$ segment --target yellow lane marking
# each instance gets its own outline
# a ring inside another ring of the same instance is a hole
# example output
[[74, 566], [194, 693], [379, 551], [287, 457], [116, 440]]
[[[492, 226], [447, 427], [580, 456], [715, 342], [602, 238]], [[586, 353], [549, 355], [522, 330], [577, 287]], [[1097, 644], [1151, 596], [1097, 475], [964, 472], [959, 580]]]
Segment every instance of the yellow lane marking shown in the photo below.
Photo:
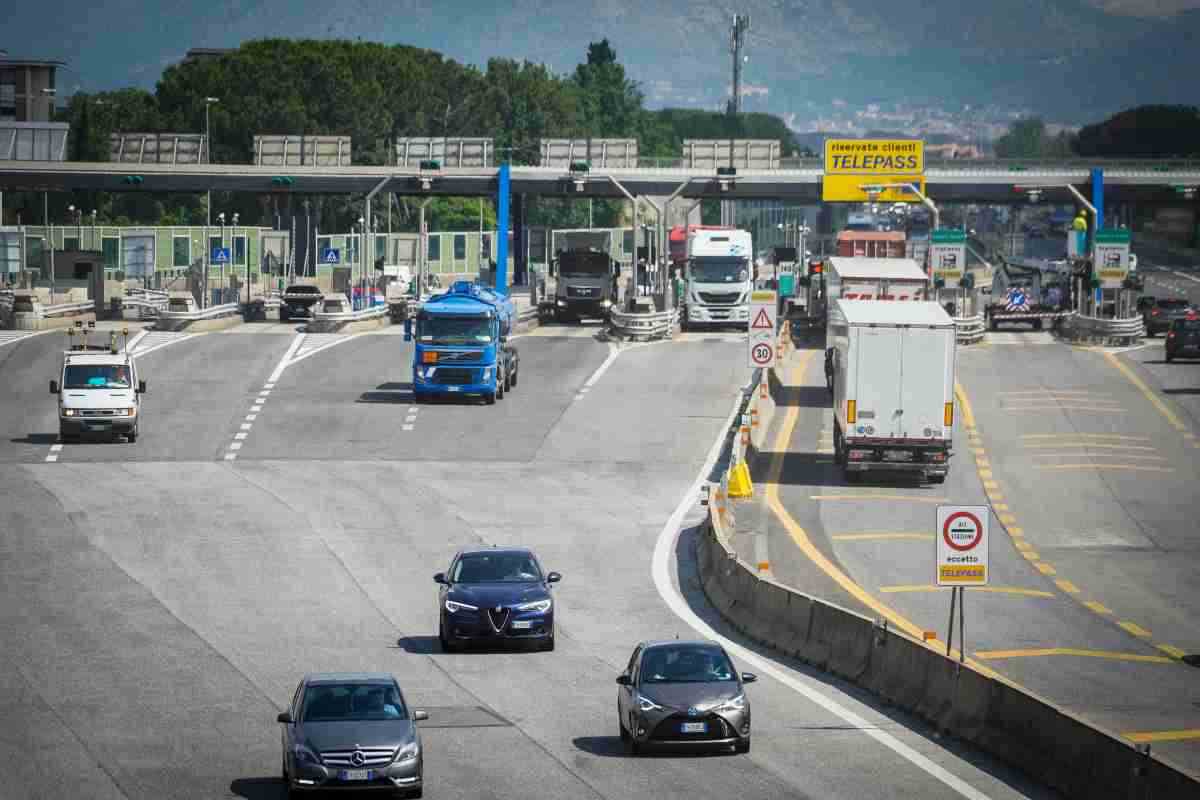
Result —
[[854, 534], [842, 534], [832, 535], [830, 538], [835, 541], [854, 541], [877, 540], [917, 540], [928, 541], [936, 539], [933, 534], [921, 533], [858, 533]]
[[1122, 445], [1114, 444], [1081, 442], [1079, 443], [1058, 443], [1036, 444], [1024, 444], [1023, 447], [1027, 449], [1075, 448], [1124, 450], [1153, 451], [1159, 449], [1153, 446], [1131, 445]]
[[1126, 738], [1137, 743], [1143, 743], [1200, 739], [1200, 729], [1186, 729], [1184, 730], [1148, 732], [1129, 732], [1121, 734]]
[[1133, 370], [1111, 353], [1105, 352], [1104, 357], [1110, 364], [1124, 375], [1147, 399], [1173, 427], [1180, 431], [1186, 431], [1187, 427], [1179, 418], [1141, 379]]
[[1113, 611], [1097, 601], [1087, 601], [1083, 603], [1083, 605], [1096, 613], [1103, 615], [1111, 615]]
[[[1024, 532], [1023, 528], [1016, 526], [1009, 526], [1007, 529], [1011, 537], [1024, 537]], [[1004, 505], [1005, 509], [1007, 506], [1003, 504], [998, 505]]]
[[1160, 650], [1177, 659], [1181, 659], [1187, 654], [1182, 650], [1170, 645], [1159, 644], [1155, 646]]
[[976, 426], [974, 414], [970, 404], [960, 383], [956, 380], [955, 385], [955, 394], [958, 399], [962, 411], [964, 427], [968, 429], [974, 429]]
[[845, 494], [843, 495], [810, 495], [809, 499], [821, 501], [853, 501], [876, 500], [905, 501], [943, 504], [949, 502], [947, 497], [923, 497], [903, 495], [883, 494]]
[[1009, 506], [1004, 503], [997, 503], [992, 505], [993, 510], [998, 511], [1009, 511]]
[[1024, 540], [1019, 540], [1014, 542], [1015, 547], [1020, 550], [1032, 550], [1032, 545]]
[[1069, 439], [1088, 438], [1109, 439], [1139, 441], [1150, 441], [1149, 437], [1141, 436], [1108, 434], [1086, 433], [1073, 433], [1071, 434], [1022, 434], [1019, 438], [1026, 439], [1055, 439], [1064, 438]]
[[1016, 517], [1009, 513], [1002, 513], [997, 516], [1001, 522], [1005, 524], [1012, 524], [1016, 522]]
[[1067, 464], [1045, 465], [1034, 465], [1037, 470], [1084, 470], [1088, 469], [1103, 470], [1116, 470], [1162, 472], [1174, 472], [1174, 468], [1167, 468], [1148, 466], [1113, 464]]
[[980, 466], [978, 470], [980, 477], [985, 479], [989, 479], [993, 478], [993, 474], [991, 470], [985, 467]]
[[1153, 663], [1173, 663], [1173, 659], [1163, 656], [1069, 648], [1046, 648], [1042, 649], [1029, 649], [986, 651], [976, 651], [975, 657], [987, 660], [1027, 657], [1064, 656], [1074, 656], [1106, 659], [1111, 660]]
[[1050, 564], [1043, 562], [1035, 562], [1035, 567], [1044, 574], [1051, 576], [1057, 574], [1055, 568]]
[[[925, 630], [875, 598], [835, 565], [814, 545], [806, 532], [784, 507], [779, 497], [778, 478], [782, 470], [783, 458], [799, 417], [800, 406], [790, 406], [773, 442], [775, 454], [770, 472], [771, 477], [766, 488], [766, 501], [777, 519], [788, 532], [796, 545], [810, 561], [865, 606], [886, 619], [913, 639], [944, 653], [947, 645], [936, 638], [925, 639]], [[797, 366], [792, 367], [788, 382], [795, 382], [802, 377], [814, 351], [808, 351]], [[1020, 689], [1019, 685], [1002, 676], [973, 659], [967, 658], [966, 662], [990, 677], [1003, 681]], [[914, 498], [904, 495], [883, 496], [873, 495], [878, 499], [918, 500], [922, 502], [945, 503], [946, 498]], [[812, 495], [810, 499], [822, 500], [833, 499], [862, 501], [864, 495]], [[973, 418], [968, 407], [964, 409], [964, 423], [973, 426]], [[951, 649], [952, 658], [959, 654]]]
[[986, 457], [978, 456], [976, 458], [977, 467], [982, 468], [988, 468], [990, 465], [990, 461]]
[[1040, 560], [1040, 556], [1038, 552], [1031, 550], [1026, 551], [1021, 551], [1021, 555], [1028, 560], [1032, 562], [1036, 562]]
[[1065, 579], [1056, 579], [1055, 584], [1064, 592], [1070, 594], [1078, 594], [1080, 590], [1077, 586], [1070, 581]]
[[[973, 594], [977, 592], [994, 593], [1050, 598], [1057, 597], [1054, 593], [1042, 590], [1028, 589], [1016, 587], [980, 586], [971, 588]], [[941, 587], [934, 585], [898, 585], [894, 586], [880, 587], [879, 591], [885, 593], [936, 592], [949, 587]]]
[[1117, 622], [1118, 626], [1125, 630], [1129, 633], [1140, 638], [1149, 638], [1153, 635], [1149, 631], [1132, 622], [1125, 621], [1121, 622]]

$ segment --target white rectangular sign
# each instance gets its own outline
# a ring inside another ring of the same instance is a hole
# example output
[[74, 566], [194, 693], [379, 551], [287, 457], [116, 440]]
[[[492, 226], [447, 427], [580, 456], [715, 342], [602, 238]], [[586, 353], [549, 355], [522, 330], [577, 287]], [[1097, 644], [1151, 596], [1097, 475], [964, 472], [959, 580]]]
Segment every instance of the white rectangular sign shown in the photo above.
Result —
[[775, 291], [756, 290], [751, 293], [748, 328], [748, 355], [749, 365], [752, 369], [773, 367], [778, 357], [777, 348], [777, 296]]
[[988, 527], [990, 510], [988, 506], [961, 506], [939, 505], [936, 511], [936, 585], [941, 586], [983, 586], [988, 584]]
[[934, 279], [941, 278], [944, 282], [944, 288], [951, 289], [957, 288], [964, 273], [966, 261], [966, 246], [961, 244], [931, 244], [930, 249], [930, 260]]

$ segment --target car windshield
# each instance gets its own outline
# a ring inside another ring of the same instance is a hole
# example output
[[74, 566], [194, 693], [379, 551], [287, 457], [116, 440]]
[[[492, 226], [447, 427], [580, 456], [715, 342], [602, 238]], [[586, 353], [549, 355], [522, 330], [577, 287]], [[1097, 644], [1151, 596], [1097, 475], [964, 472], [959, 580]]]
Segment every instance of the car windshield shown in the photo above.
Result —
[[1187, 308], [1189, 304], [1187, 300], [1183, 299], [1161, 299], [1157, 301], [1157, 307], [1165, 309], [1180, 309]]
[[529, 554], [500, 553], [466, 554], [458, 560], [450, 579], [455, 583], [505, 583], [532, 582], [541, 580], [541, 572], [535, 560]]
[[286, 288], [286, 293], [291, 294], [311, 294], [315, 295], [321, 293], [320, 287], [305, 285], [293, 285]]
[[729, 660], [722, 650], [711, 647], [689, 646], [652, 647], [644, 655], [641, 668], [641, 682], [646, 683], [699, 683], [736, 681], [736, 676]]
[[127, 389], [131, 387], [129, 367], [125, 365], [68, 365], [65, 370], [63, 388], [68, 389]]
[[607, 255], [602, 253], [576, 253], [572, 254], [565, 254], [559, 259], [560, 274], [566, 277], [605, 277], [609, 271], [609, 259]]
[[746, 258], [699, 257], [692, 260], [690, 269], [693, 280], [702, 283], [724, 283], [743, 282], [747, 280], [749, 276]]
[[345, 684], [321, 684], [309, 686], [305, 694], [301, 722], [336, 721], [375, 721], [407, 719], [407, 712], [397, 686], [384, 684], [349, 683]]
[[487, 317], [454, 317], [422, 316], [419, 320], [418, 338], [420, 342], [453, 344], [484, 343], [492, 341], [492, 321]]
[[1200, 331], [1200, 318], [1190, 319], [1177, 320], [1174, 324], [1175, 330], [1182, 332], [1195, 333]]

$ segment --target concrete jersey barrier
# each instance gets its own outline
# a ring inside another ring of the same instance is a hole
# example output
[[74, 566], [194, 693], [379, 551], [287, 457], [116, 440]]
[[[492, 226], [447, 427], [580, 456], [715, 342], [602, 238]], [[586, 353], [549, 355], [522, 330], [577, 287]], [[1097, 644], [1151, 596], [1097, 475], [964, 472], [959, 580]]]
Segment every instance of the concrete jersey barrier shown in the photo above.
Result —
[[[926, 645], [849, 610], [762, 577], [727, 544], [732, 514], [723, 501], [709, 503], [708, 523], [698, 539], [696, 557], [702, 588], [712, 606], [738, 631], [784, 655], [793, 657], [861, 686], [887, 703], [917, 715], [940, 729], [1008, 763], [1069, 798], [1084, 800], [1126, 800], [1143, 797], [1164, 800], [1200, 799], [1200, 779], [1045, 700], [952, 659]], [[725, 463], [759, 459], [767, 439], [767, 430], [778, 406], [785, 404], [786, 389], [771, 370], [765, 398], [756, 384], [743, 406], [744, 413], [756, 412], [757, 424], [740, 436], [736, 428], [728, 433], [723, 454]]]

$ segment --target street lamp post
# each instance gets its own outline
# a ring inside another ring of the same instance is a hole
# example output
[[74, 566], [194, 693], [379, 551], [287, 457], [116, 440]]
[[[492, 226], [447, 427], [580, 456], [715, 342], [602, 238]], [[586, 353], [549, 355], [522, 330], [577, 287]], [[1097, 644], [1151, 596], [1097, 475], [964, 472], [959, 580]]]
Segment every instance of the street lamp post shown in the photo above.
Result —
[[[207, 295], [210, 260], [211, 254], [207, 251], [210, 249], [208, 239], [209, 235], [207, 228], [211, 226], [212, 222], [211, 205], [211, 188], [206, 193], [206, 219], [204, 265], [204, 274], [203, 278], [204, 294]], [[205, 130], [204, 139], [205, 163], [211, 163], [211, 151], [210, 118], [209, 110], [211, 105], [219, 102], [219, 98], [209, 96], [205, 98]], [[206, 302], [202, 302], [202, 308], [206, 306]], [[202, 297], [202, 301], [206, 301], [207, 297]]]
[[[224, 212], [218, 213], [218, 219], [220, 234], [220, 239], [219, 250], [223, 250], [225, 241], [224, 238], [225, 216]], [[219, 285], [223, 300], [225, 281], [225, 259], [221, 258], [219, 266]], [[211, 242], [209, 246], [211, 250]]]
[[93, 209], [90, 214], [91, 220], [91, 237], [92, 249], [96, 251], [97, 239], [96, 229], [97, 219], [97, 213], [96, 209]]
[[921, 202], [929, 208], [933, 217], [933, 230], [940, 229], [940, 211], [930, 198], [925, 195], [915, 183], [889, 183], [887, 184], [869, 184], [858, 187], [871, 195], [876, 195], [889, 188], [896, 188], [905, 190], [917, 196]]

